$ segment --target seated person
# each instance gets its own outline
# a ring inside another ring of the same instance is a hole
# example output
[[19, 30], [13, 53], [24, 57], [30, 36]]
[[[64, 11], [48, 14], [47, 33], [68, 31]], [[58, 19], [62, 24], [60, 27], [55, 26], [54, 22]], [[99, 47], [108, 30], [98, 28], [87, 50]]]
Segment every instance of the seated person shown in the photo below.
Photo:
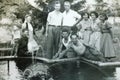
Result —
[[28, 52], [27, 48], [28, 40], [28, 30], [24, 29], [22, 33], [21, 39], [19, 41], [19, 45], [21, 46], [18, 46], [18, 51], [17, 55], [20, 56], [28, 56], [26, 53]]
[[60, 53], [67, 48], [68, 45], [71, 40], [70, 37], [70, 33], [69, 29], [65, 28], [63, 28], [62, 31], [62, 38], [61, 38], [59, 47], [58, 51], [54, 57], [52, 58], [54, 58], [58, 57], [59, 53]]
[[[78, 56], [79, 54], [79, 56], [83, 54], [86, 48], [85, 47], [80, 41], [78, 38], [79, 37], [75, 34], [71, 34], [70, 37], [71, 40], [67, 40], [70, 42], [67, 42], [67, 44], [66, 49], [62, 51], [63, 50], [57, 52], [59, 53], [55, 54], [57, 55], [57, 59], [58, 57], [59, 59], [64, 57], [65, 56], [68, 58], [72, 58]], [[62, 44], [65, 46], [63, 42]], [[64, 39], [65, 38], [61, 39], [64, 40]], [[65, 33], [67, 34], [67, 32]], [[67, 36], [67, 37], [68, 37], [69, 36]]]
[[[57, 51], [59, 52], [55, 55], [56, 57], [56, 58], [60, 59], [65, 57], [70, 58], [77, 57], [75, 56], [80, 56], [84, 57], [88, 59], [99, 61], [104, 61], [104, 58], [102, 54], [95, 49], [90, 47], [90, 46], [83, 43], [81, 42], [83, 41], [79, 40], [77, 35], [75, 34], [71, 34], [70, 37], [71, 40], [69, 42], [67, 46], [63, 51], [61, 48], [61, 51]], [[64, 45], [63, 42], [62, 44]], [[67, 32], [66, 33], [67, 35]]]

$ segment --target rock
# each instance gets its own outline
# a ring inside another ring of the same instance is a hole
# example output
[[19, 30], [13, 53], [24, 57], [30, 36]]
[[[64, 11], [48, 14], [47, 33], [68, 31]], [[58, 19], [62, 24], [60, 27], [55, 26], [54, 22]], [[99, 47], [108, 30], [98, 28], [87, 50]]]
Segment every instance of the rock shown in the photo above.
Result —
[[50, 75], [49, 71], [48, 70], [49, 68], [46, 64], [42, 63], [36, 63], [34, 64], [33, 64], [26, 68], [23, 74], [23, 75], [25, 79], [34, 80], [53, 80], [51, 76]]

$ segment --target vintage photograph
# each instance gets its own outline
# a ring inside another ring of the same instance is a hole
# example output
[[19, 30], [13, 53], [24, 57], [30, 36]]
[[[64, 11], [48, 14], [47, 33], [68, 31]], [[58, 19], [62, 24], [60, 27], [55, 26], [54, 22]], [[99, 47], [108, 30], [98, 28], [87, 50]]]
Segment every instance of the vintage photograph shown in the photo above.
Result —
[[120, 80], [120, 0], [0, 0], [0, 80]]

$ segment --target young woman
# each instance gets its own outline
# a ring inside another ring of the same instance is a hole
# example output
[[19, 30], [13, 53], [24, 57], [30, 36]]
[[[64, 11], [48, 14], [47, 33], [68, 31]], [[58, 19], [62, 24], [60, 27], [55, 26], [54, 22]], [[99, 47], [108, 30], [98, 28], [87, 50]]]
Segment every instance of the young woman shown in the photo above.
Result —
[[111, 30], [112, 26], [111, 27], [110, 23], [107, 22], [108, 17], [107, 16], [107, 15], [103, 13], [102, 12], [99, 16], [100, 23], [99, 21], [98, 25], [101, 29], [102, 34], [101, 41], [100, 46], [101, 44], [100, 50], [103, 54], [107, 61], [111, 61], [111, 58], [114, 58], [116, 56], [115, 53], [113, 45], [113, 35]]
[[91, 27], [90, 23], [91, 25], [89, 18], [89, 14], [87, 13], [83, 13], [82, 16], [83, 19], [82, 20], [77, 26], [80, 27], [82, 27], [81, 30], [80, 30], [83, 35], [83, 42], [86, 44], [88, 44], [90, 39], [90, 35], [92, 31], [91, 32]]
[[98, 13], [96, 12], [92, 12], [90, 13], [91, 19], [91, 23], [92, 33], [90, 37], [90, 40], [89, 45], [99, 51], [100, 51], [100, 45], [101, 33], [100, 28], [101, 27], [97, 26], [98, 19], [97, 21]]
[[39, 48], [38, 44], [37, 43], [34, 38], [33, 29], [33, 27], [31, 23], [31, 16], [30, 15], [26, 15], [25, 18], [25, 20], [22, 27], [23, 31], [25, 29], [27, 29], [29, 34], [28, 39], [28, 45], [27, 43], [28, 48], [28, 52], [29, 52], [33, 54], [35, 53], [33, 52], [36, 52]]

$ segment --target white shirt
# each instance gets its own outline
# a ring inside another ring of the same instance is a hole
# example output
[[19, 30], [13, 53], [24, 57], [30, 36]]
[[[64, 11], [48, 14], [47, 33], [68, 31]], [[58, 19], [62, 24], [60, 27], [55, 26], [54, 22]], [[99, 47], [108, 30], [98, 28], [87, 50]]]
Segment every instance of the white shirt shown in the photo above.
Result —
[[81, 17], [78, 13], [73, 10], [68, 10], [70, 11], [66, 13], [66, 11], [63, 12], [63, 26], [73, 26], [76, 22], [77, 20], [81, 18]]
[[28, 30], [33, 32], [33, 28], [31, 24], [32, 23], [28, 23]]
[[49, 25], [54, 25], [58, 26], [61, 25], [62, 19], [62, 13], [61, 12], [57, 13], [54, 11], [53, 11], [49, 13], [48, 16], [47, 21]]
[[63, 45], [67, 48], [69, 44], [69, 43], [71, 40], [69, 35], [68, 40], [66, 43], [64, 37], [62, 40]]
[[21, 33], [19, 28], [16, 27], [18, 26], [14, 26], [13, 33], [12, 31], [13, 37], [14, 39], [18, 39], [16, 38], [20, 39], [21, 37]]

